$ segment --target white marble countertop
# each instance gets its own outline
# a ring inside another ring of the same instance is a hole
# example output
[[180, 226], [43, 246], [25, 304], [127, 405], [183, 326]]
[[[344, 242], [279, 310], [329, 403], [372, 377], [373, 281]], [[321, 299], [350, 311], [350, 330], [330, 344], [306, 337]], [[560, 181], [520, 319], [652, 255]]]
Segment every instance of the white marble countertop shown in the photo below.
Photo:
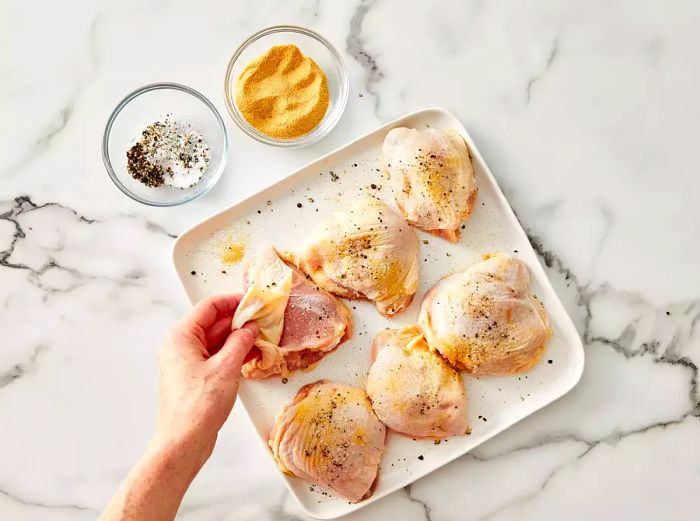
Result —
[[[399, 115], [426, 106], [445, 106], [464, 122], [511, 202], [586, 344], [586, 368], [581, 383], [567, 396], [436, 473], [354, 515], [352, 519], [452, 520], [633, 519], [699, 519], [697, 492], [700, 488], [700, 394], [698, 387], [700, 296], [700, 208], [696, 150], [700, 127], [699, 11], [697, 2], [567, 1], [370, 2], [194, 1], [6, 2], [1, 96], [3, 117], [0, 167], [0, 520], [93, 520], [148, 440], [155, 415], [157, 385], [154, 355], [164, 330], [188, 308], [170, 263], [173, 238], [192, 223], [252, 193], [312, 159]], [[100, 146], [104, 122], [117, 101], [130, 90], [153, 81], [182, 81], [209, 96], [223, 113], [222, 87], [225, 65], [233, 49], [256, 29], [279, 23], [305, 24], [327, 36], [343, 53], [350, 71], [351, 97], [344, 118], [326, 140], [303, 150], [277, 150], [247, 139], [225, 115], [233, 142], [229, 165], [222, 181], [205, 197], [178, 209], [152, 209], [127, 200], [110, 182], [101, 163]], [[303, 518], [240, 408], [235, 409], [213, 456], [186, 496], [180, 515], [183, 520], [290, 520]]]

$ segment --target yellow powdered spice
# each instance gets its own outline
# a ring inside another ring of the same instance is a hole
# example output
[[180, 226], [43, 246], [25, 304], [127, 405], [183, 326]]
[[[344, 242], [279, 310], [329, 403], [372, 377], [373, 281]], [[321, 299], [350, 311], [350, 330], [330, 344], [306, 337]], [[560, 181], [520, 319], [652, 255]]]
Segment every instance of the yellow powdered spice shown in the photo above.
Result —
[[219, 243], [218, 246], [220, 253], [221, 263], [231, 265], [236, 264], [242, 261], [246, 253], [249, 237], [235, 230], [230, 232], [226, 238], [222, 238]]
[[226, 264], [235, 264], [241, 261], [245, 255], [246, 249], [246, 245], [241, 243], [230, 243], [226, 248], [222, 256], [222, 262]]
[[236, 86], [236, 104], [245, 119], [257, 130], [271, 137], [282, 139], [290, 139], [302, 136], [312, 131], [322, 120], [328, 108], [329, 96], [327, 77], [321, 68], [310, 58], [303, 55], [296, 45], [276, 45], [247, 65], [238, 78]]

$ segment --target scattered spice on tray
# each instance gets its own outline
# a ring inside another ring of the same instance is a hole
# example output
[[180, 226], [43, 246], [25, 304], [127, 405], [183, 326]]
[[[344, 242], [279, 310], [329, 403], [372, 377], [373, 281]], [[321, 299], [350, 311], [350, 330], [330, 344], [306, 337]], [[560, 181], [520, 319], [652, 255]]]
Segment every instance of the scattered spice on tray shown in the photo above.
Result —
[[248, 235], [238, 230], [231, 230], [226, 237], [222, 237], [217, 247], [222, 264], [231, 265], [241, 262], [245, 256], [248, 244]]
[[319, 125], [326, 113], [329, 105], [329, 94], [327, 77], [317, 63], [308, 56], [304, 56], [296, 45], [289, 44], [274, 46], [246, 66], [241, 73], [236, 83], [236, 105], [247, 122], [257, 130], [268, 136], [280, 139], [293, 139], [307, 134]]
[[188, 188], [198, 183], [208, 168], [210, 157], [210, 150], [200, 134], [189, 126], [172, 120], [169, 114], [162, 119], [149, 125], [141, 132], [141, 138], [127, 152], [127, 170], [132, 177], [149, 187], [155, 188], [166, 185], [182, 189]]
[[246, 245], [241, 243], [232, 243], [227, 247], [222, 256], [222, 261], [226, 264], [236, 264], [242, 260], [245, 254], [246, 249]]

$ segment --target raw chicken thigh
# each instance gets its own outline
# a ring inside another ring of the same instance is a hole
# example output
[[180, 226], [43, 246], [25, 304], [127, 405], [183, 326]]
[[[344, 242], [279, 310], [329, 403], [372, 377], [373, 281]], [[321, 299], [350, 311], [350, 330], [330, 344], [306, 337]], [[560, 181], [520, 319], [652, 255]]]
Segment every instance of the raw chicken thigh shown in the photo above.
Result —
[[263, 378], [305, 368], [316, 362], [351, 336], [351, 312], [339, 299], [319, 288], [302, 274], [282, 261], [272, 247], [264, 250], [248, 264], [244, 275], [246, 292], [234, 315], [232, 327], [236, 328], [251, 320], [256, 320], [260, 330], [252, 358], [242, 368], [243, 376], [250, 378]]
[[380, 332], [373, 341], [373, 362], [367, 379], [367, 392], [375, 412], [381, 421], [392, 430], [409, 436], [439, 438], [463, 434], [467, 431], [466, 396], [461, 375], [436, 353], [430, 350], [423, 336], [416, 326], [399, 329], [388, 329]]
[[390, 180], [397, 204], [406, 218], [412, 225], [453, 242], [459, 241], [459, 230], [462, 223], [469, 215], [475, 203], [477, 191], [470, 156], [464, 139], [455, 131], [443, 131], [431, 128], [422, 131], [402, 127], [393, 129], [386, 136], [382, 150], [383, 167]]
[[541, 303], [530, 295], [530, 278], [526, 265], [521, 261], [499, 253], [463, 271], [443, 278], [425, 296], [419, 316], [419, 325], [431, 349], [437, 350], [454, 366], [476, 375], [503, 375], [527, 371], [540, 359], [550, 334], [548, 317]]
[[378, 473], [379, 464], [385, 449], [386, 428], [376, 416], [364, 391], [356, 387], [322, 380], [301, 388], [291, 404], [285, 406], [277, 415], [270, 435], [269, 444], [279, 467], [283, 472], [299, 477], [309, 482], [330, 488], [339, 495], [356, 502], [369, 497]]
[[363, 196], [354, 204], [333, 214], [331, 218], [314, 229], [298, 252], [284, 254], [284, 258], [296, 265], [322, 288], [338, 296], [354, 299], [365, 298], [374, 302], [378, 310], [385, 316], [392, 316], [409, 305], [418, 286], [418, 241], [415, 233], [404, 219], [379, 199], [369, 196]]

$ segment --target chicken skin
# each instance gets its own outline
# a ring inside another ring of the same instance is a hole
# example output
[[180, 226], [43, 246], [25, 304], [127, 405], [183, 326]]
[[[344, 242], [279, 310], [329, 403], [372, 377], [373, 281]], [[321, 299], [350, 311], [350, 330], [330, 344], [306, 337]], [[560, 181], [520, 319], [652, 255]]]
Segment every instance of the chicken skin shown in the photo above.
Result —
[[246, 291], [233, 317], [232, 327], [237, 328], [250, 320], [256, 320], [260, 330], [251, 359], [243, 365], [242, 372], [245, 377], [258, 379], [280, 374], [284, 376], [294, 370], [306, 368], [315, 363], [351, 336], [352, 322], [350, 311], [339, 299], [319, 288], [298, 271], [281, 260], [273, 248], [268, 248], [256, 256], [247, 266], [244, 275]]
[[468, 149], [462, 136], [453, 130], [443, 131], [432, 128], [418, 130], [401, 127], [393, 129], [387, 134], [382, 147], [383, 168], [393, 189], [396, 202], [405, 217], [412, 225], [453, 242], [458, 242], [461, 223], [470, 215], [475, 202], [477, 193], [473, 169]]
[[462, 435], [467, 431], [466, 396], [461, 375], [438, 354], [430, 350], [423, 336], [416, 326], [411, 326], [399, 330], [389, 329], [380, 332], [373, 341], [373, 364], [370, 369], [367, 382], [367, 392], [375, 412], [381, 421], [392, 430], [413, 437], [438, 439], [454, 435]]
[[379, 465], [385, 449], [386, 428], [375, 415], [366, 394], [362, 389], [348, 385], [322, 380], [301, 388], [292, 402], [284, 407], [277, 415], [270, 435], [269, 442], [274, 458], [282, 471], [318, 485], [330, 488], [337, 494], [353, 502], [357, 502], [370, 496], [377, 477]]
[[298, 252], [283, 254], [284, 258], [294, 264], [312, 279], [320, 287], [338, 296], [353, 299], [365, 298], [375, 303], [378, 310], [385, 316], [392, 316], [409, 305], [418, 287], [418, 240], [414, 231], [402, 217], [377, 198], [363, 195], [356, 203], [334, 213], [329, 219], [315, 228]]
[[422, 304], [418, 323], [431, 349], [436, 350], [456, 368], [465, 370], [475, 375], [504, 375], [523, 372], [535, 365], [541, 357], [550, 334], [549, 321], [543, 305], [530, 294], [530, 279], [528, 269], [524, 263], [507, 255], [498, 254], [474, 265], [466, 270], [443, 278], [426, 295]]

